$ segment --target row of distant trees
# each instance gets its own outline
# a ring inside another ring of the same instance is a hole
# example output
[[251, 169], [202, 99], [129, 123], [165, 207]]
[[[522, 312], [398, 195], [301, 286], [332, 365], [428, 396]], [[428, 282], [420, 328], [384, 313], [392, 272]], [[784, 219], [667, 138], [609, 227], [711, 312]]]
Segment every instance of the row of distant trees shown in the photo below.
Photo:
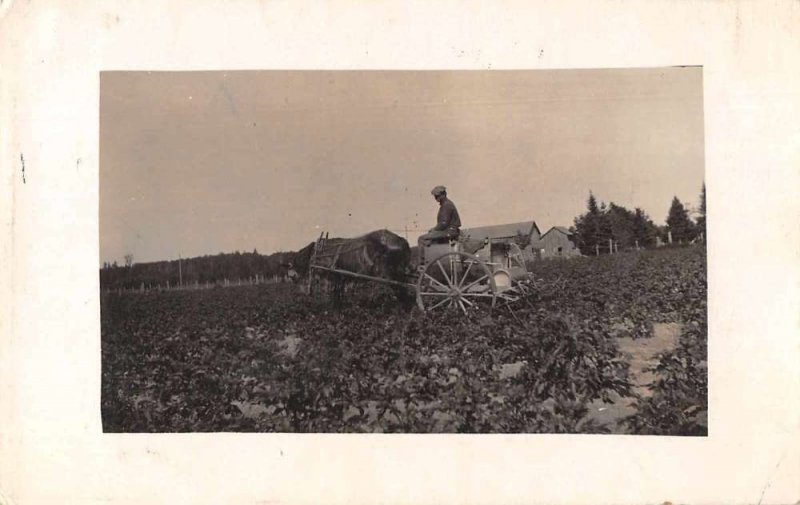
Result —
[[688, 208], [675, 196], [669, 208], [665, 226], [657, 226], [642, 209], [636, 207], [633, 211], [612, 202], [607, 205], [602, 201], [599, 205], [596, 198], [591, 191], [587, 203], [587, 211], [576, 218], [572, 228], [578, 248], [585, 255], [593, 254], [597, 251], [610, 252], [609, 241], [621, 249], [640, 247], [654, 247], [658, 241], [667, 242], [670, 236], [673, 242], [684, 243], [700, 240], [704, 240], [706, 232], [705, 226], [706, 218], [706, 191], [704, 183], [700, 195], [700, 203], [696, 220], [691, 219]]
[[224, 253], [184, 259], [133, 264], [133, 255], [126, 255], [124, 267], [113, 263], [106, 263], [100, 271], [100, 284], [102, 289], [122, 289], [138, 288], [143, 285], [147, 286], [176, 287], [180, 285], [191, 285], [243, 280], [257, 277], [266, 278], [285, 275], [287, 266], [291, 259], [292, 253], [280, 252], [264, 256], [255, 250], [251, 253]]
[[[251, 253], [223, 253], [185, 259], [134, 264], [134, 257], [128, 253], [124, 258], [124, 265], [105, 263], [100, 271], [100, 284], [103, 289], [129, 289], [144, 286], [171, 286], [216, 283], [249, 279], [257, 276], [264, 278], [281, 277], [285, 275], [293, 254], [285, 251], [263, 256], [256, 249]], [[669, 209], [665, 226], [657, 226], [642, 209], [636, 208], [632, 211], [612, 202], [607, 205], [603, 202], [599, 204], [591, 191], [587, 202], [587, 211], [576, 218], [572, 228], [578, 247], [584, 255], [593, 255], [596, 251], [609, 253], [609, 240], [620, 249], [655, 246], [658, 239], [665, 243], [670, 232], [673, 242], [688, 242], [705, 237], [705, 185], [702, 186], [698, 215], [694, 221], [690, 218], [688, 209], [675, 197]]]

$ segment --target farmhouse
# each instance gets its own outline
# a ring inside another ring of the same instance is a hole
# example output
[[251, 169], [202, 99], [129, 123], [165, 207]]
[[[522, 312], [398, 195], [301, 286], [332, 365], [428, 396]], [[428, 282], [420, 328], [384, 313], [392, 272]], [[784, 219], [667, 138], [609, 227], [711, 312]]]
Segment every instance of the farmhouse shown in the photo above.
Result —
[[573, 234], [566, 227], [560, 226], [554, 226], [547, 231], [539, 240], [538, 245], [540, 252], [542, 258], [564, 258], [580, 256], [580, 252], [575, 243]]
[[485, 241], [490, 240], [494, 243], [503, 242], [507, 243], [516, 242], [522, 248], [525, 259], [534, 259], [538, 257], [540, 248], [539, 244], [541, 233], [535, 221], [527, 221], [522, 222], [462, 229], [461, 236], [466, 236], [473, 240]]

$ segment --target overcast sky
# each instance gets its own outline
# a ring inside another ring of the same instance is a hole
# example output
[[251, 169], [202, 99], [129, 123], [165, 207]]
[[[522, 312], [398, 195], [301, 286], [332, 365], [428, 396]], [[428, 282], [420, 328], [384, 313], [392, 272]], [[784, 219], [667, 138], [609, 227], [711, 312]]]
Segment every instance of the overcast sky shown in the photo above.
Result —
[[[663, 224], [673, 195], [696, 208], [704, 174], [702, 71], [699, 67], [619, 70], [383, 72], [377, 71], [105, 72], [100, 75], [100, 261], [120, 261], [127, 252], [140, 262], [258, 249], [260, 253], [298, 249], [327, 229], [334, 236], [356, 236], [375, 229], [426, 229], [434, 225], [438, 206], [429, 192], [434, 185], [446, 185], [466, 227], [535, 219], [542, 232], [554, 225], [572, 226], [574, 217], [583, 212], [590, 189], [602, 201], [643, 208], [657, 224]], [[419, 233], [407, 233], [413, 243]]]

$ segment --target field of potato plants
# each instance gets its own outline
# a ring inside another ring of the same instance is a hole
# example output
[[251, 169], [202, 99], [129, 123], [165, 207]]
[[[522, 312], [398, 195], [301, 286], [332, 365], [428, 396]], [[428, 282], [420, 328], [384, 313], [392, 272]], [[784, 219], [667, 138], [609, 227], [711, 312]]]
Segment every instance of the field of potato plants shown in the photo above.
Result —
[[[102, 417], [105, 432], [218, 432], [491, 433], [605, 433], [707, 435], [707, 296], [705, 247], [690, 246], [536, 263], [533, 267], [538, 282], [534, 295], [511, 312], [504, 310], [425, 314], [397, 303], [391, 291], [366, 283], [349, 292], [341, 305], [305, 295], [290, 283], [181, 291], [102, 294]], [[643, 360], [635, 357], [664, 328], [671, 329], [670, 344]], [[616, 415], [597, 415], [613, 410]]]

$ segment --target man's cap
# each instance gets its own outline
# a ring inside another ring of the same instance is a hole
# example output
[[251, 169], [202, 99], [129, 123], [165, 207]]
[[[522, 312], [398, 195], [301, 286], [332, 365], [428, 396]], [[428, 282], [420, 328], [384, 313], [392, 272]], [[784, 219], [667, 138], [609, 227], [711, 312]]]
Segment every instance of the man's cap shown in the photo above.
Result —
[[431, 193], [435, 196], [437, 196], [441, 194], [446, 193], [446, 188], [443, 186], [435, 186], [431, 191]]

